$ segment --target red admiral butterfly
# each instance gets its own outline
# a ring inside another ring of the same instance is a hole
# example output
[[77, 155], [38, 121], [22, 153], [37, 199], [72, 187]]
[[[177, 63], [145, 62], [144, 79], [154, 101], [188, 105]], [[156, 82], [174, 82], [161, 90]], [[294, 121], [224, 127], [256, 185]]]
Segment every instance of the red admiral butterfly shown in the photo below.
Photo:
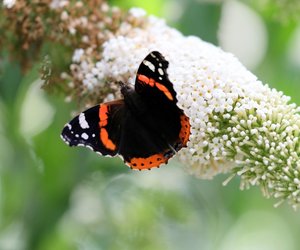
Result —
[[70, 146], [85, 146], [90, 148], [100, 154], [112, 156], [118, 154], [123, 157], [124, 161], [130, 168], [139, 170], [157, 167], [163, 163], [167, 163], [172, 156], [183, 147], [186, 147], [190, 134], [190, 126], [189, 119], [177, 105], [176, 93], [166, 71], [169, 63], [165, 59], [159, 52], [153, 51], [143, 60], [138, 69], [134, 88], [121, 82], [121, 92], [124, 99], [114, 101], [100, 104], [81, 113], [67, 124], [65, 126], [61, 135], [62, 139]]

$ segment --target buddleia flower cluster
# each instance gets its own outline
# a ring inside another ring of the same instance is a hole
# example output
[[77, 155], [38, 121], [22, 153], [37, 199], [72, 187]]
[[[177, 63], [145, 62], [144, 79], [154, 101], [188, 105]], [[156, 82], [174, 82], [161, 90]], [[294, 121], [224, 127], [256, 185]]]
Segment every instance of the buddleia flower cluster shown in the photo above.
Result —
[[[187, 172], [196, 177], [210, 179], [221, 173], [227, 173], [229, 177], [225, 184], [236, 175], [241, 178], [241, 188], [248, 188], [252, 186], [260, 186], [264, 195], [268, 197], [272, 196], [278, 199], [277, 205], [286, 200], [296, 209], [300, 202], [300, 146], [299, 142], [300, 122], [299, 107], [290, 103], [290, 98], [260, 81], [240, 63], [234, 55], [225, 52], [213, 45], [193, 36], [185, 36], [175, 29], [171, 28], [161, 19], [148, 15], [141, 9], [131, 9], [124, 17], [108, 20], [102, 15], [103, 22], [96, 26], [92, 18], [86, 19], [80, 17], [80, 12], [64, 12], [65, 6], [61, 6], [57, 1], [51, 1], [61, 12], [61, 20], [66, 20], [67, 34], [77, 39], [73, 44], [69, 67], [61, 75], [64, 80], [60, 85], [68, 87], [67, 97], [80, 102], [86, 96], [85, 103], [91, 107], [97, 101], [111, 100], [120, 97], [119, 89], [116, 83], [120, 81], [134, 85], [137, 68], [145, 56], [153, 50], [159, 51], [169, 62], [168, 74], [177, 94], [178, 105], [190, 119], [191, 133], [187, 147], [179, 152], [178, 157]], [[81, 26], [72, 26], [74, 15], [83, 22]], [[108, 24], [115, 23], [114, 28], [106, 29], [102, 23]], [[83, 27], [91, 27], [83, 32]], [[115, 12], [111, 9], [111, 16]]]
[[[132, 9], [129, 14], [139, 23], [143, 22], [143, 27], [136, 28], [127, 22], [123, 22], [115, 36], [105, 42], [101, 49], [102, 59], [96, 62], [90, 67], [86, 67], [86, 52], [79, 48], [74, 51], [73, 63], [80, 66], [84, 76], [82, 83], [85, 87], [91, 90], [106, 79], [134, 84], [137, 67], [145, 56], [152, 50], [159, 50], [170, 63], [168, 71], [170, 79], [173, 83], [179, 102], [178, 104], [190, 118], [191, 126], [191, 134], [187, 149], [180, 150], [179, 157], [187, 172], [200, 178], [211, 178], [220, 173], [231, 173], [230, 178], [236, 175], [241, 177], [241, 187], [246, 188], [256, 185], [260, 186], [264, 195], [279, 198], [279, 202], [287, 199], [296, 209], [300, 201], [299, 191], [300, 187], [299, 133], [300, 123], [299, 108], [294, 104], [289, 104], [290, 98], [264, 84], [260, 81], [240, 63], [236, 57], [196, 37], [190, 36], [186, 37], [176, 30], [166, 25], [164, 21], [152, 16], [147, 16], [141, 9]], [[113, 99], [117, 97], [117, 92], [109, 94], [106, 99]]]

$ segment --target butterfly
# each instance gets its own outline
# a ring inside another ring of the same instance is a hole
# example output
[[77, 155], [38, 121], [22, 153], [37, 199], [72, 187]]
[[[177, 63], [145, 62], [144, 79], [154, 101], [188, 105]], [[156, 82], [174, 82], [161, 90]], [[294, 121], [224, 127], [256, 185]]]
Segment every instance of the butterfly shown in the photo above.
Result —
[[134, 88], [128, 84], [120, 83], [123, 99], [102, 103], [84, 111], [67, 123], [63, 129], [61, 135], [62, 139], [70, 146], [85, 146], [102, 155], [107, 156], [113, 156], [118, 155], [122, 157], [126, 165], [133, 169], [140, 170], [153, 168], [165, 163], [182, 148], [187, 146], [190, 134], [190, 124], [189, 119], [177, 105], [176, 93], [171, 82], [168, 77], [167, 70], [169, 63], [158, 51], [153, 51], [144, 58], [137, 71]]

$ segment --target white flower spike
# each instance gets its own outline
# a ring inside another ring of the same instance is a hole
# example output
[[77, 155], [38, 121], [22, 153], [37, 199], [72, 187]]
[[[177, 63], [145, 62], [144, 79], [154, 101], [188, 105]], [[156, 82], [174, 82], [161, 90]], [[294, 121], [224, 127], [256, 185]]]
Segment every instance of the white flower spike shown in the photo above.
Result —
[[134, 83], [137, 67], [146, 54], [153, 50], [159, 50], [170, 63], [168, 72], [170, 79], [174, 84], [180, 106], [190, 118], [191, 128], [191, 134], [188, 148], [180, 151], [179, 158], [186, 167], [187, 172], [201, 178], [211, 178], [217, 174], [230, 172], [241, 177], [241, 188], [247, 188], [253, 185], [260, 185], [265, 196], [273, 196], [282, 200], [288, 200], [296, 209], [299, 205], [300, 199], [300, 158], [299, 140], [300, 124], [299, 108], [289, 102], [290, 98], [262, 83], [238, 61], [236, 57], [196, 37], [190, 36], [186, 37], [176, 30], [167, 26], [163, 20], [153, 17], [147, 17], [144, 12], [133, 9], [132, 14], [132, 19], [136, 19], [136, 23], [143, 23], [143, 28], [135, 27], [128, 23], [123, 23], [116, 35], [107, 41], [102, 48], [102, 60], [92, 65], [90, 61], [85, 61], [82, 51], [76, 50], [73, 59], [76, 64], [81, 60], [79, 64], [83, 73], [83, 81], [91, 90], [98, 82], [102, 83], [107, 79]]

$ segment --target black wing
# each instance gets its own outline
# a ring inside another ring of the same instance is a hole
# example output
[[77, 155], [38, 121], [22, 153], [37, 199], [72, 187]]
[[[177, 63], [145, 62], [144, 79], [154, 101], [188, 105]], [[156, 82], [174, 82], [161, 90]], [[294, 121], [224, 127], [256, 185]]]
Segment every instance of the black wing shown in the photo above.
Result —
[[120, 139], [121, 131], [121, 125], [124, 113], [124, 104], [123, 100], [119, 100], [111, 102], [105, 103], [93, 107], [81, 113], [65, 125], [61, 134], [62, 139], [70, 146], [85, 146], [103, 155], [109, 155], [114, 156], [118, 151], [118, 147]]
[[129, 110], [126, 110], [122, 125], [122, 130], [119, 147], [119, 153], [123, 158], [126, 164], [133, 169], [148, 169], [159, 166], [160, 164], [167, 163], [172, 156], [183, 147], [185, 147], [189, 138], [190, 132], [190, 128], [189, 119], [182, 112], [179, 116], [179, 112], [172, 114], [178, 116], [175, 118], [170, 116], [169, 119], [165, 117], [159, 120], [154, 120], [158, 116], [153, 116], [150, 112], [142, 118], [137, 116]]
[[138, 69], [135, 84], [135, 91], [140, 95], [148, 99], [152, 98], [152, 100], [156, 99], [164, 102], [172, 102], [176, 103], [177, 101], [176, 97], [176, 93], [173, 88], [173, 84], [170, 81], [167, 74], [168, 62], [160, 53], [156, 51], [152, 51], [151, 53], [147, 55], [140, 65]]
[[158, 133], [146, 124], [144, 119], [142, 120], [138, 117], [132, 111], [128, 110], [124, 118], [122, 128], [122, 133], [120, 141], [119, 153], [123, 158], [125, 163], [130, 167], [134, 169], [149, 169], [154, 167], [158, 167], [161, 163], [167, 163], [168, 159], [172, 157], [174, 153], [172, 149], [170, 149], [168, 142], [163, 138], [159, 132]]

